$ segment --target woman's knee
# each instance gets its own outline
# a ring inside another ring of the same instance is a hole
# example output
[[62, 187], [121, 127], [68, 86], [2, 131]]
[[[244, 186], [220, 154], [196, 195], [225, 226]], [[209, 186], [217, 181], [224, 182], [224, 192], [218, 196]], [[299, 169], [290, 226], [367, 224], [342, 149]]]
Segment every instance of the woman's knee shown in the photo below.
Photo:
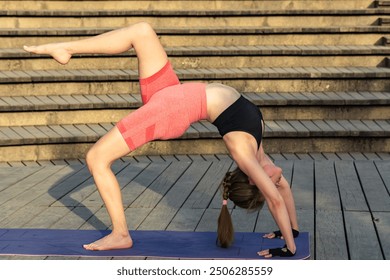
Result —
[[153, 28], [149, 23], [145, 22], [141, 22], [137, 23], [128, 27], [130, 32], [135, 35], [135, 36], [144, 38], [145, 37], [151, 36], [155, 36], [155, 32]]
[[103, 153], [99, 151], [99, 147], [95, 144], [87, 153], [86, 158], [86, 162], [89, 169], [91, 173], [99, 169], [108, 168], [106, 167], [110, 168], [111, 162], [107, 161], [109, 160], [100, 155], [104, 154]]

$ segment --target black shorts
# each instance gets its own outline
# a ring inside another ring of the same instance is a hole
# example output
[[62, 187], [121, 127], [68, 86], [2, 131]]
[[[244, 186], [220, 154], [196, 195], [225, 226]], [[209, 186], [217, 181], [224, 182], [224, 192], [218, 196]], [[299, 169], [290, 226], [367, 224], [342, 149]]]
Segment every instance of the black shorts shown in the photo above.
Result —
[[217, 117], [213, 123], [217, 128], [219, 132], [222, 137], [226, 134], [230, 132], [237, 131], [241, 131], [246, 132], [252, 135], [255, 139], [259, 148], [262, 140], [262, 123], [263, 119], [262, 114], [256, 105], [251, 102], [242, 96], [241, 95], [239, 99], [238, 99]]

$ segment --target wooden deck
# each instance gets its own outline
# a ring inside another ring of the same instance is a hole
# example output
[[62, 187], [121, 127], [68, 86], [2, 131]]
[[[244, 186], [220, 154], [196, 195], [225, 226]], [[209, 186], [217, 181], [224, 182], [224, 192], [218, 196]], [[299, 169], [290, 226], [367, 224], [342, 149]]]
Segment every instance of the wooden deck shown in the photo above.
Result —
[[[390, 259], [390, 153], [351, 153], [349, 154], [271, 154], [272, 159], [283, 168], [285, 177], [290, 181], [294, 193], [301, 231], [309, 231], [311, 236], [311, 259], [352, 259], [375, 260]], [[182, 156], [136, 157], [126, 158], [114, 164], [113, 169], [121, 184], [125, 209], [130, 229], [138, 230], [215, 231], [221, 204], [221, 197], [218, 186], [225, 173], [235, 165], [228, 155], [180, 155]], [[104, 229], [110, 228], [110, 221], [84, 161], [73, 161], [0, 163], [0, 228]], [[263, 232], [275, 230], [276, 227], [266, 207], [259, 212], [249, 213], [235, 207], [230, 203], [236, 231]], [[4, 256], [0, 259], [57, 259], [53, 257], [20, 257]]]

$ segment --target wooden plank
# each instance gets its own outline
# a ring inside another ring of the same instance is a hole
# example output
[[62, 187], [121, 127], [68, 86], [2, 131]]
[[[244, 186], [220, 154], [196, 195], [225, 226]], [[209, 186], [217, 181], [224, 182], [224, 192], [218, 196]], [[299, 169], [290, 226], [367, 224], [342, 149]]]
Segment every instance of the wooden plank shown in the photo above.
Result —
[[166, 194], [156, 207], [156, 211], [161, 207], [169, 206], [170, 207], [180, 208], [183, 205], [187, 198], [194, 190], [206, 172], [210, 167], [212, 163], [207, 161], [203, 162], [192, 163], [189, 167], [179, 179]]
[[74, 124], [75, 127], [81, 131], [91, 139], [95, 139], [97, 137], [102, 136], [100, 135], [90, 128], [85, 124]]
[[82, 165], [80, 169], [74, 168], [70, 175], [64, 180], [55, 184], [51, 187], [49, 191], [43, 194], [30, 203], [30, 205], [39, 206], [49, 206], [55, 203], [60, 199], [65, 196], [80, 184], [89, 179], [91, 175], [87, 167]]
[[275, 161], [276, 160], [286, 160], [286, 158], [282, 155], [284, 154], [278, 153], [271, 153], [273, 154], [268, 154], [268, 155], [271, 159]]
[[35, 139], [43, 139], [47, 138], [47, 135], [37, 128], [38, 127], [32, 126], [25, 126], [24, 129], [27, 130], [30, 134], [35, 136]]
[[201, 162], [197, 163], [192, 163], [189, 167], [159, 202], [150, 214], [145, 220], [139, 228], [146, 229], [150, 229], [154, 228], [163, 229], [167, 228], [173, 218], [185, 201], [190, 194], [199, 182], [211, 164], [210, 162]]
[[19, 181], [33, 174], [41, 169], [41, 167], [32, 167], [28, 168], [22, 167], [1, 167], [0, 170], [0, 197], [2, 192], [2, 191], [17, 183]]
[[1, 212], [3, 216], [0, 220], [0, 227], [5, 228], [21, 228], [26, 227], [25, 225], [30, 221], [37, 216], [42, 212], [48, 208], [46, 207], [40, 207], [28, 205], [24, 207], [16, 206], [11, 207], [13, 208], [7, 207], [1, 207]]
[[328, 159], [323, 153], [319, 153], [319, 152], [317, 153], [309, 153], [309, 154], [313, 159], [314, 160], [328, 160]]
[[203, 122], [196, 122], [192, 124], [193, 128], [197, 131], [200, 137], [202, 137], [206, 136], [210, 133], [209, 129], [205, 127], [202, 123]]
[[151, 208], [126, 208], [125, 211], [125, 216], [130, 230], [135, 230], [139, 229], [139, 227], [149, 214], [152, 210]]
[[359, 179], [357, 174], [355, 168], [353, 161], [341, 160], [343, 161], [336, 161], [335, 166], [339, 188], [340, 196], [341, 201], [343, 209], [347, 211], [368, 211], [368, 207], [363, 193], [361, 187]]
[[226, 160], [224, 161], [213, 161], [210, 167], [204, 175], [202, 179], [188, 198], [182, 207], [185, 208], [200, 208], [204, 209], [209, 207], [212, 208], [216, 208], [220, 209], [222, 198], [217, 196], [211, 204], [213, 198], [219, 191], [218, 186], [219, 188], [220, 183], [233, 162]]
[[315, 259], [316, 251], [316, 242], [314, 233], [315, 231], [315, 224], [314, 220], [315, 216], [315, 208], [307, 210], [303, 209], [297, 209], [297, 216], [299, 228], [300, 231], [309, 233], [310, 243], [311, 259]]
[[99, 137], [100, 137], [104, 136], [107, 132], [106, 130], [102, 128], [99, 124], [87, 124], [88, 128], [89, 128], [95, 132], [98, 136]]
[[280, 121], [275, 121], [280, 128], [281, 128], [283, 132], [288, 133], [290, 135], [297, 135], [297, 132], [293, 126], [292, 126], [286, 121], [278, 120]]
[[370, 212], [365, 212], [345, 211], [344, 213], [348, 245], [350, 254], [350, 259], [355, 260], [376, 260], [383, 259], [383, 257], [380, 246]]
[[148, 155], [147, 157], [149, 158], [151, 162], [165, 162], [165, 161], [161, 156], [157, 155]]
[[314, 121], [316, 125], [317, 126], [321, 129], [323, 137], [324, 136], [332, 136], [334, 135], [334, 131], [333, 131], [332, 127], [330, 127], [327, 123], [322, 120], [316, 120]]
[[380, 175], [382, 180], [386, 187], [388, 192], [390, 193], [390, 172], [389, 174], [390, 166], [390, 161], [386, 160], [384, 161], [376, 161], [374, 162]]
[[237, 207], [233, 209], [231, 214], [233, 225], [235, 232], [254, 232], [254, 231], [256, 227], [256, 223], [259, 212], [259, 211], [252, 212], [248, 212], [246, 209], [242, 209], [242, 208]]
[[377, 229], [380, 244], [384, 254], [386, 260], [390, 260], [390, 212], [375, 212], [373, 213], [375, 225]]
[[316, 243], [316, 251], [315, 260], [348, 260], [348, 249], [345, 237], [343, 218], [342, 210], [316, 210]]
[[60, 126], [68, 132], [75, 138], [86, 138], [86, 135], [81, 131], [74, 126], [75, 125], [69, 124], [65, 124], [67, 125], [62, 125]]
[[267, 205], [263, 205], [265, 206], [259, 211], [258, 217], [255, 228], [254, 232], [267, 232], [265, 233], [272, 232], [278, 230], [278, 227], [276, 223], [271, 214]]
[[23, 137], [16, 133], [12, 128], [8, 127], [0, 127], [0, 132], [5, 135], [6, 135], [8, 139], [16, 140], [21, 141], [19, 140], [23, 140]]
[[[337, 182], [333, 161], [315, 161], [315, 182], [316, 212], [315, 210], [316, 220], [315, 228], [316, 236], [316, 259], [331, 259], [335, 260], [340, 259], [348, 259], [347, 245], [345, 240], [344, 225]], [[336, 242], [332, 242], [335, 240], [339, 240]]]
[[60, 137], [64, 142], [66, 138], [67, 139], [72, 138], [74, 135], [69, 132], [69, 131], [65, 129], [60, 125], [49, 125], [49, 128], [55, 131], [59, 134]]
[[[62, 193], [60, 197], [55, 196], [56, 200], [51, 206], [65, 206], [69, 207], [84, 206], [85, 200], [92, 194], [96, 191], [96, 186], [92, 177], [87, 175], [79, 181], [78, 180], [73, 182], [74, 176], [70, 177], [71, 182], [67, 182], [71, 185], [77, 185], [66, 193]], [[121, 164], [116, 164], [112, 166], [112, 170], [115, 175], [118, 172], [122, 169], [124, 164], [120, 165]], [[54, 195], [51, 189], [48, 194]], [[55, 195], [57, 195], [56, 191]]]
[[367, 159], [364, 155], [363, 153], [357, 152], [352, 152], [348, 153], [355, 159], [353, 160], [365, 160]]
[[26, 177], [12, 185], [12, 188], [9, 188], [5, 189], [1, 192], [0, 201], [0, 205], [5, 203], [15, 197], [28, 190], [37, 184], [41, 183], [49, 177], [52, 175], [46, 171], [45, 168], [39, 168], [39, 170], [31, 175]]
[[[51, 228], [62, 229], [78, 229], [96, 213], [100, 208], [101, 207], [87, 207], [81, 206], [83, 207], [75, 207], [70, 209], [72, 210], [68, 212], [51, 226]], [[53, 208], [54, 207], [49, 207], [49, 209]]]
[[349, 160], [351, 161], [355, 159], [348, 153], [336, 153], [338, 157], [342, 160]]
[[208, 231], [212, 231], [216, 232], [217, 230], [217, 221], [220, 213], [220, 209], [213, 209], [207, 208], [209, 209], [206, 209], [200, 221], [195, 230], [195, 231], [200, 232]]
[[147, 208], [151, 208], [155, 207], [162, 198], [169, 190], [188, 167], [190, 163], [178, 162], [171, 162], [173, 163], [168, 163], [169, 165], [159, 177], [132, 203], [130, 207]]
[[[220, 188], [219, 188], [222, 181], [225, 175], [223, 175], [220, 180], [217, 186], [216, 184], [214, 189], [212, 186], [209, 190], [210, 194], [214, 193], [211, 201], [209, 205], [208, 204], [208, 208], [212, 208], [221, 209], [222, 197], [222, 193]], [[225, 162], [227, 168], [225, 172], [231, 171], [237, 167], [236, 163], [229, 157], [226, 158], [221, 160], [221, 162]], [[207, 160], [205, 161], [218, 162], [220, 161], [216, 158], [207, 158], [205, 154], [202, 156]], [[228, 201], [228, 206], [230, 209], [233, 205], [234, 204], [230, 201]]]
[[381, 127], [383, 131], [387, 132], [390, 131], [390, 123], [389, 123], [385, 120], [376, 120], [375, 122]]
[[149, 163], [151, 162], [150, 158], [149, 158], [146, 156], [135, 156], [134, 158], [139, 162]]
[[[2, 206], [7, 206], [18, 205], [19, 207], [23, 207], [27, 205], [41, 195], [47, 193], [52, 186], [58, 182], [63, 180], [69, 176], [73, 171], [72, 167], [66, 166], [46, 166], [42, 168], [42, 173], [37, 173], [37, 176], [42, 176], [42, 181], [34, 185], [30, 188], [21, 192], [16, 196], [6, 202], [2, 203]], [[45, 173], [45, 176], [41, 175]]]
[[[175, 161], [179, 161], [178, 158], [177, 158], [173, 155], [162, 155], [160, 156], [163, 160], [164, 161], [170, 162]], [[188, 160], [189, 162], [189, 159]]]
[[300, 134], [298, 135], [305, 135], [309, 136], [310, 132], [300, 121], [296, 120], [290, 120], [286, 121]]
[[373, 162], [365, 160], [367, 161], [356, 161], [355, 164], [357, 172], [368, 204], [371, 211], [389, 211], [390, 207], [390, 198], [389, 193], [380, 176]]
[[195, 231], [195, 230], [205, 211], [205, 209], [184, 208], [180, 208], [170, 223], [167, 228], [167, 230], [180, 231]]
[[41, 125], [37, 126], [35, 126], [36, 128], [46, 135], [46, 137], [50, 138], [51, 139], [56, 139], [61, 137], [61, 135], [60, 135], [47, 126]]
[[[122, 188], [122, 193], [123, 205], [126, 207], [135, 207], [137, 206], [132, 204], [142, 193], [146, 191], [149, 186], [161, 176], [166, 168], [168, 167], [170, 163], [139, 163], [137, 164], [132, 164], [129, 166], [130, 168], [134, 165], [134, 169], [135, 168], [141, 169], [145, 164], [148, 164], [131, 182]], [[141, 208], [145, 207], [146, 206], [141, 206]]]
[[309, 154], [305, 153], [296, 153], [295, 155], [301, 160], [313, 160], [313, 159]]
[[301, 120], [301, 122], [304, 126], [305, 127], [310, 131], [310, 135], [315, 135], [321, 132], [321, 128], [320, 128], [311, 120]]
[[178, 210], [177, 208], [168, 206], [164, 206], [166, 207], [161, 207], [158, 211], [155, 209], [152, 210], [144, 220], [138, 228], [140, 230], [165, 230], [169, 224], [173, 217], [174, 217]]
[[211, 154], [205, 154], [201, 156], [207, 161], [213, 161], [220, 160], [215, 156], [217, 155]]
[[297, 209], [312, 210], [314, 209], [314, 165], [313, 161], [299, 160], [294, 162], [294, 172], [292, 184], [292, 188], [294, 189], [295, 204]]
[[33, 218], [28, 222], [24, 225], [24, 227], [35, 228], [50, 228], [64, 216], [72, 210], [66, 207], [48, 207], [38, 215]]
[[368, 159], [371, 160], [381, 160], [381, 159], [378, 155], [377, 153], [371, 152], [366, 153], [368, 152], [362, 154]]
[[[105, 207], [98, 209], [83, 225], [79, 226], [81, 230], [106, 230], [110, 229], [111, 223], [109, 216]], [[91, 240], [91, 242], [95, 241], [96, 240]], [[61, 208], [63, 207], [58, 207]]]
[[383, 152], [379, 152], [377, 153], [379, 157], [383, 160], [390, 160], [390, 153]]
[[315, 188], [316, 206], [316, 210], [329, 210], [340, 211], [341, 209], [340, 199], [338, 195], [338, 189], [337, 180], [334, 167], [334, 161], [315, 161]]
[[283, 156], [288, 160], [294, 161], [295, 160], [299, 160], [299, 157], [294, 153], [283, 153]]

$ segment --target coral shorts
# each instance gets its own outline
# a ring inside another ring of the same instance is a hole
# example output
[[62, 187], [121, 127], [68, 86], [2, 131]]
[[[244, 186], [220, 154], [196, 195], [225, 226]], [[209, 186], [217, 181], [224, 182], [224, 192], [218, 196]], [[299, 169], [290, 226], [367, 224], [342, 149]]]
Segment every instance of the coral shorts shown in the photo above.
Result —
[[134, 150], [144, 144], [153, 140], [160, 139], [164, 140], [181, 137], [189, 127], [191, 123], [207, 118], [206, 89], [206, 84], [202, 83], [188, 83], [180, 84], [179, 80], [173, 70], [169, 62], [158, 72], [149, 78], [144, 79], [140, 79], [141, 94], [144, 105], [118, 122], [117, 126], [128, 146], [130, 150]]

